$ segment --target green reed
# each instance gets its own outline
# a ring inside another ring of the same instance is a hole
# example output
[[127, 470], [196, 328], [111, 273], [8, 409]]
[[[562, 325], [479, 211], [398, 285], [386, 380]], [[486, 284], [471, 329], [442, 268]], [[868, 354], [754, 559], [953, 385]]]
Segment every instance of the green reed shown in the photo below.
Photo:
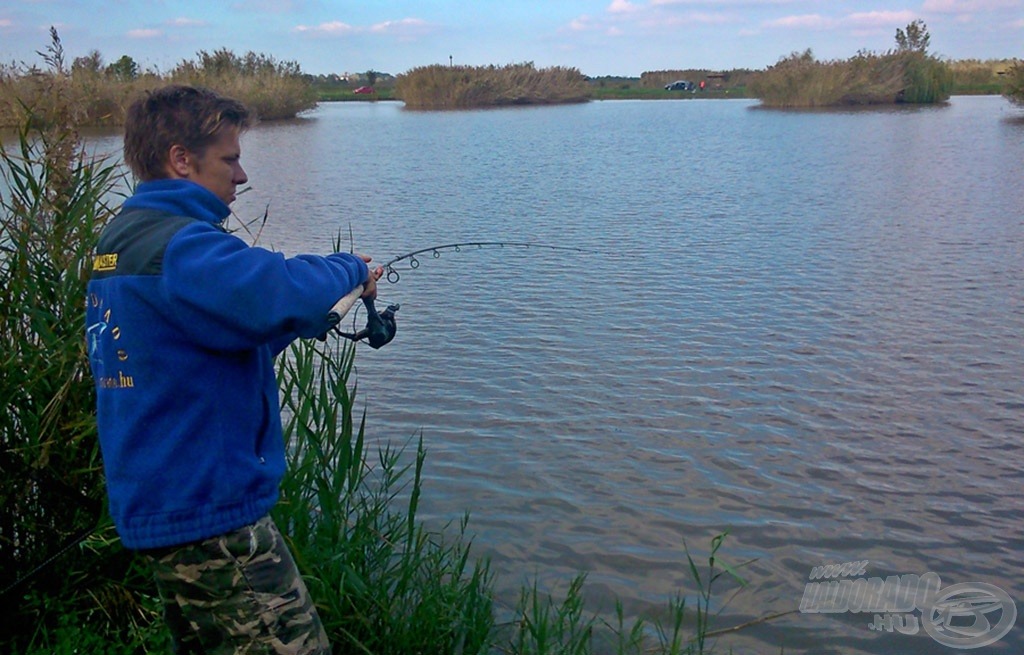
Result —
[[405, 449], [384, 445], [370, 458], [365, 445], [365, 415], [356, 420], [353, 411], [356, 385], [350, 384], [355, 348], [332, 340], [324, 344], [306, 341], [295, 342], [279, 367], [286, 435], [290, 448], [289, 474], [282, 486], [282, 499], [273, 513], [289, 539], [333, 643], [344, 652], [386, 653], [485, 653], [493, 622], [488, 563], [470, 560], [464, 520], [452, 534], [428, 531], [417, 519], [425, 452], [420, 438], [413, 463], [402, 463]]
[[[84, 307], [91, 260], [99, 229], [113, 213], [112, 203], [122, 175], [108, 160], [89, 158], [80, 145], [69, 110], [53, 114], [63, 119], [40, 133], [24, 126], [9, 145], [0, 145], [0, 379], [4, 408], [0, 416], [0, 499], [0, 590], [6, 611], [0, 613], [0, 641], [8, 642], [4, 652], [35, 644], [52, 650], [47, 631], [96, 610], [118, 618], [134, 610], [120, 592], [127, 568], [118, 559], [120, 546], [87, 550], [78, 545], [84, 537], [108, 523], [103, 514], [105, 487], [96, 437], [94, 389], [86, 355]], [[48, 89], [56, 106], [67, 100], [58, 84]], [[113, 575], [115, 589], [107, 586]]]

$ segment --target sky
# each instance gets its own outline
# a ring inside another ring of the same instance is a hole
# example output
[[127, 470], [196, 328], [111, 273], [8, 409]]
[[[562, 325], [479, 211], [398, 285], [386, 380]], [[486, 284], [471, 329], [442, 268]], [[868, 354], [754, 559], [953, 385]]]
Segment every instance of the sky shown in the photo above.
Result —
[[1024, 58], [1024, 0], [432, 0], [428, 1], [230, 0], [3, 0], [0, 4], [0, 64], [43, 64], [38, 52], [49, 46], [51, 25], [58, 30], [68, 62], [97, 50], [106, 64], [128, 55], [144, 70], [169, 71], [180, 61], [195, 59], [197, 52], [226, 48], [240, 55], [250, 51], [298, 63], [304, 72], [316, 74], [375, 71], [394, 74], [437, 63], [475, 66], [532, 62], [538, 67], [571, 66], [590, 76], [639, 76], [648, 70], [763, 68], [790, 54], [810, 48], [818, 59], [847, 59], [861, 50], [882, 52], [894, 46], [896, 30], [916, 20], [924, 21], [931, 36], [931, 53], [950, 59]]

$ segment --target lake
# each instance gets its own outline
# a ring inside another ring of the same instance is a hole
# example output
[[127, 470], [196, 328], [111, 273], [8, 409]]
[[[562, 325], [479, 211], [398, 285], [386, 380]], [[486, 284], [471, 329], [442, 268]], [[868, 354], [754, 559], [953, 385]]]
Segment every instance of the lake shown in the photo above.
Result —
[[[427, 450], [423, 515], [435, 527], [469, 513], [476, 554], [491, 558], [503, 609], [515, 604], [520, 585], [535, 580], [558, 595], [576, 572], [589, 572], [585, 592], [592, 609], [609, 612], [619, 598], [629, 615], [658, 611], [674, 593], [695, 594], [683, 545], [703, 564], [713, 535], [729, 530], [719, 557], [733, 564], [757, 560], [741, 570], [748, 583], [723, 609], [718, 628], [801, 606], [813, 567], [859, 561], [859, 578], [938, 574], [947, 600], [971, 585], [1024, 601], [1024, 347], [1024, 111], [997, 97], [955, 97], [947, 106], [823, 112], [766, 111], [745, 100], [611, 101], [569, 106], [434, 113], [405, 112], [398, 103], [328, 103], [301, 120], [260, 126], [243, 137], [243, 159], [252, 187], [234, 206], [244, 221], [270, 213], [259, 243], [291, 253], [328, 251], [336, 237], [383, 262], [412, 250], [454, 242], [513, 241], [582, 249], [587, 252], [509, 246], [447, 250], [395, 264], [401, 280], [380, 285], [381, 303], [400, 302], [398, 337], [382, 350], [359, 349], [358, 380], [372, 441], [403, 443], [421, 433]], [[921, 610], [899, 612], [801, 612], [721, 638], [720, 653], [950, 653], [960, 636], [893, 632], [892, 621], [921, 619]], [[983, 652], [1016, 653], [1024, 649], [1024, 625], [1017, 625]], [[1010, 609], [973, 613], [996, 626]], [[724, 580], [717, 601], [727, 600], [735, 586]]]

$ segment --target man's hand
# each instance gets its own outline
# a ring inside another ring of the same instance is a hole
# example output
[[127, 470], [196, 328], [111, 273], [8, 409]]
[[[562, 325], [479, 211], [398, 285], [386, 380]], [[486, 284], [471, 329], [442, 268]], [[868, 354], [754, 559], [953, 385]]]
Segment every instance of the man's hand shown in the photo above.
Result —
[[[364, 291], [361, 297], [363, 298], [376, 299], [377, 293], [377, 282], [384, 273], [383, 267], [379, 266], [370, 270], [367, 280], [364, 284]], [[368, 264], [372, 261], [372, 257], [365, 255], [357, 254], [362, 260]]]

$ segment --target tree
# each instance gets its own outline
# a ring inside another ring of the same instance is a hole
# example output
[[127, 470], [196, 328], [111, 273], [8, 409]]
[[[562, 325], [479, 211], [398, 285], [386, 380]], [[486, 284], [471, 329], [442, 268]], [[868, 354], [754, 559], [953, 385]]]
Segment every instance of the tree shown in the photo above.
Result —
[[129, 81], [133, 80], [138, 76], [139, 70], [138, 64], [128, 55], [124, 55], [119, 59], [108, 66], [106, 70], [107, 74], [120, 81]]
[[930, 43], [930, 36], [925, 23], [919, 19], [912, 22], [906, 26], [906, 30], [901, 29], [897, 29], [895, 38], [897, 46], [897, 50], [901, 52], [915, 52], [926, 53]]
[[379, 73], [371, 69], [367, 71], [365, 75], [366, 75], [368, 86], [374, 86], [377, 80]]
[[82, 57], [78, 57], [73, 60], [72, 67], [72, 73], [85, 73], [96, 74], [100, 73], [103, 68], [103, 60], [99, 50], [91, 50], [88, 55]]

